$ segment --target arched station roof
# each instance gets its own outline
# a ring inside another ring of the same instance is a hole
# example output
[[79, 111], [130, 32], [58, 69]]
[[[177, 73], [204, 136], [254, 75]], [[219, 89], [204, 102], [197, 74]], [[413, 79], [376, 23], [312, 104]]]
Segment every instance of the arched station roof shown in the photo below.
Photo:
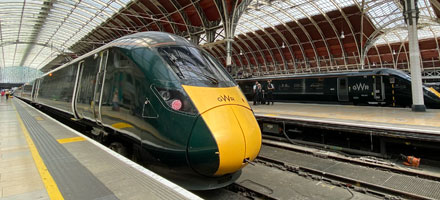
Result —
[[[403, 8], [399, 1], [391, 0], [338, 0], [264, 1], [252, 1], [245, 13], [240, 19], [235, 35], [234, 51], [237, 52], [234, 61], [243, 70], [254, 74], [287, 73], [308, 73], [341, 70], [358, 70], [366, 68], [376, 68], [380, 67], [402, 69], [407, 70], [409, 53], [407, 28], [403, 16]], [[440, 25], [438, 21], [437, 1], [419, 0], [419, 37], [422, 61], [425, 68], [440, 66], [438, 36], [440, 32]], [[223, 50], [219, 55], [225, 55]]]
[[[38, 69], [46, 69], [72, 58], [83, 54], [108, 42], [128, 34], [143, 31], [165, 31], [186, 37], [197, 43], [221, 60], [225, 65], [227, 52], [226, 42], [232, 40], [232, 58], [233, 72], [251, 73], [255, 75], [289, 73], [308, 73], [341, 70], [356, 70], [381, 67], [408, 69], [408, 57], [407, 32], [403, 18], [401, 2], [396, 0], [170, 0], [5, 0], [0, 2], [0, 67], [17, 66], [26, 66]], [[423, 68], [440, 67], [438, 38], [440, 34], [439, 20], [440, 12], [440, 0], [417, 0], [420, 9], [419, 38]]]
[[1, 0], [0, 5], [0, 66], [4, 67], [17, 66], [25, 66], [39, 69], [43, 67], [54, 59], [59, 55], [76, 53], [70, 50], [71, 46], [76, 43], [95, 28], [110, 18], [121, 9], [125, 7], [129, 1], [127, 0], [102, 0], [98, 1], [92, 0], [8, 0]]

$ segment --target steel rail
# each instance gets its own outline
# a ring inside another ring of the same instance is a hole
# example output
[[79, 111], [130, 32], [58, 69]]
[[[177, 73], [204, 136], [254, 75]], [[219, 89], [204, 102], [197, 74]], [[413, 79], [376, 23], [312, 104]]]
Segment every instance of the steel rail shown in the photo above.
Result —
[[259, 156], [256, 161], [269, 166], [278, 168], [297, 173], [300, 175], [306, 176], [308, 174], [303, 174], [306, 173], [313, 174], [312, 178], [317, 178], [322, 180], [326, 180], [332, 183], [336, 181], [346, 184], [338, 184], [349, 188], [353, 188], [355, 186], [368, 189], [367, 192], [387, 198], [390, 197], [387, 195], [393, 195], [405, 198], [416, 199], [431, 200], [432, 198], [411, 193], [378, 185], [335, 174], [307, 167], [293, 165], [288, 163], [271, 158], [263, 156]]
[[362, 166], [379, 169], [385, 171], [390, 171], [396, 173], [403, 174], [411, 176], [416, 176], [420, 178], [436, 181], [440, 181], [440, 175], [424, 173], [420, 171], [414, 169], [410, 169], [392, 166], [381, 162], [371, 162], [357, 158], [353, 158], [340, 155], [336, 153], [332, 154], [317, 154], [316, 151], [313, 151], [308, 148], [302, 148], [299, 146], [288, 143], [272, 141], [272, 140], [263, 139], [263, 144], [270, 146], [284, 149], [301, 153], [310, 154], [322, 158], [328, 158], [343, 162], [360, 165]]

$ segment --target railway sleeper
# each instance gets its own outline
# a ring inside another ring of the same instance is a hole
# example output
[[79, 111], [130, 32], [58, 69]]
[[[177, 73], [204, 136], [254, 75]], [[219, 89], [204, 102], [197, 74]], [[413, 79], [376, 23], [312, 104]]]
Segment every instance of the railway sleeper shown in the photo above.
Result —
[[[392, 195], [388, 193], [397, 193], [397, 195], [402, 195], [399, 191], [395, 191], [384, 189], [379, 186], [370, 188], [372, 185], [362, 183], [358, 181], [343, 177], [340, 177], [313, 169], [306, 168], [289, 164], [269, 158], [260, 156], [253, 162], [257, 162], [267, 166], [277, 168], [281, 170], [288, 171], [295, 173], [302, 177], [312, 179], [312, 180], [323, 181], [336, 186], [339, 187], [347, 188], [348, 190], [352, 189], [357, 191], [361, 191], [366, 194], [367, 193], [377, 196], [380, 196], [386, 199], [401, 199], [398, 197]], [[407, 195], [402, 194], [406, 197]]]

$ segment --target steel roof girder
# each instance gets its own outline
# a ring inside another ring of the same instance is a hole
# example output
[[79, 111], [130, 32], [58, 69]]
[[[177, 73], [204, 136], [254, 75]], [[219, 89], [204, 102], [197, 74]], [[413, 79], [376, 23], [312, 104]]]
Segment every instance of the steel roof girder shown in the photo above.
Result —
[[[252, 56], [255, 61], [255, 63], [259, 68], [258, 62], [258, 58], [252, 49], [248, 44], [247, 42], [242, 39], [238, 37], [235, 38], [238, 39], [247, 49], [249, 53], [251, 53]], [[244, 51], [244, 54], [247, 60], [249, 60], [249, 65], [251, 65], [250, 59], [247, 57], [249, 56], [245, 54], [248, 52]], [[262, 52], [259, 52], [261, 56], [262, 56], [265, 63], [267, 63], [264, 57], [261, 53]], [[242, 49], [240, 44], [238, 44], [238, 42], [234, 40], [235, 44], [236, 42], [238, 47], [239, 45], [241, 50]], [[253, 44], [257, 46], [259, 46], [254, 43]], [[262, 70], [260, 69], [259, 69], [260, 71]]]
[[[269, 33], [264, 29], [257, 24], [253, 22], [249, 22], [251, 23], [255, 25], [255, 26], [260, 28], [260, 30], [264, 32], [267, 37], [274, 43], [276, 47], [279, 52], [283, 62], [285, 62], [285, 59], [280, 47], [276, 40], [272, 37], [270, 33]], [[274, 56], [272, 51], [262, 37], [259, 37], [259, 39], [264, 41], [266, 47], [269, 51], [272, 57], [272, 59], [275, 63], [276, 59], [276, 57]], [[254, 16], [256, 18], [260, 18], [258, 19], [262, 20], [261, 18]], [[255, 35], [257, 35], [257, 32], [254, 32]], [[267, 23], [265, 20], [264, 23]], [[251, 13], [250, 15], [252, 15]], [[275, 28], [274, 29], [275, 31]], [[278, 32], [277, 33], [278, 35]]]
[[[256, 48], [257, 46], [257, 50], [260, 54], [264, 61], [264, 65], [268, 66], [268, 62], [264, 54], [261, 50], [266, 50], [263, 48], [259, 48], [260, 46], [253, 38], [248, 36], [248, 34], [245, 34], [246, 38], [253, 43]], [[272, 52], [269, 46], [263, 38], [258, 34], [254, 33], [254, 34], [261, 42], [265, 46], [267, 51], [269, 51], [269, 53], [273, 60], [275, 60], [275, 57]], [[268, 73], [267, 69], [266, 67], [266, 70]], [[250, 29], [247, 27], [246, 27], [246, 28]]]
[[[281, 59], [282, 57], [283, 67], [285, 71], [287, 71], [286, 69], [287, 65], [286, 64], [287, 62], [282, 49], [276, 40], [272, 37], [270, 33], [269, 33], [263, 29], [264, 31], [276, 46], [280, 54]], [[273, 26], [272, 28], [282, 40], [283, 42], [283, 43], [287, 44], [287, 47], [293, 59], [295, 57], [290, 45], [288, 41], [281, 32], [277, 28]], [[281, 23], [279, 24], [283, 24], [282, 21], [278, 19], [278, 17], [271, 16], [275, 19]], [[258, 16], [256, 17], [262, 20], [268, 25], [270, 24], [262, 18]], [[271, 14], [265, 11], [261, 11], [268, 15], [270, 15]], [[296, 36], [295, 34], [294, 38]], [[251, 13], [250, 15], [252, 15]]]
[[[176, 35], [178, 33], [178, 29], [176, 25], [173, 23], [169, 23], [172, 21], [170, 16], [165, 15], [163, 10], [163, 7], [159, 7], [155, 4], [153, 4], [156, 8], [157, 9], [160, 11], [163, 16], [161, 18], [165, 17], [167, 20], [169, 24], [173, 30], [173, 31]], [[149, 23], [146, 23], [145, 27], [150, 27], [153, 23], [162, 30], [164, 30], [164, 27], [157, 21], [152, 17], [149, 19], [153, 21]], [[142, 3], [140, 2], [136, 2], [136, 5], [140, 7], [142, 10], [149, 11], [149, 13], [153, 13], [149, 8]], [[137, 29], [140, 30], [141, 28]], [[143, 19], [145, 18], [140, 18]]]

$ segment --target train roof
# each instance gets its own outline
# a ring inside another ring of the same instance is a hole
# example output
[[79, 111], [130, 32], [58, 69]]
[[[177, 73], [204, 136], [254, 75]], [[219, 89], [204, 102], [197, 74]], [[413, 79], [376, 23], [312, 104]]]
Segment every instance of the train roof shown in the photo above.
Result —
[[178, 45], [191, 46], [195, 46], [195, 45], [184, 38], [170, 33], [161, 32], [153, 31], [149, 31], [147, 32], [141, 32], [125, 36], [115, 40], [109, 43], [110, 44], [108, 45], [125, 47], [127, 45], [126, 41], [130, 41], [129, 45], [137, 46], [139, 45], [143, 45], [147, 47], [154, 47], [164, 45]]
[[380, 75], [391, 74], [403, 77], [404, 78], [409, 78], [411, 77], [404, 72], [399, 70], [384, 68], [379, 68], [377, 69], [360, 71], [352, 72], [341, 72], [329, 73], [311, 74], [289, 75], [274, 76], [256, 77], [241, 79], [237, 79], [237, 81], [256, 80], [278, 79], [295, 78], [301, 78], [308, 77], [312, 78], [315, 77], [322, 77], [343, 76], [357, 76], [376, 75]]
[[112, 47], [128, 48], [130, 47], [134, 48], [143, 47], [156, 47], [164, 45], [178, 45], [198, 47], [184, 38], [170, 33], [153, 31], [148, 31], [146, 32], [141, 32], [125, 36], [108, 43], [79, 57], [52, 70], [42, 75], [40, 78], [63, 68], [76, 62], [99, 52], [105, 49]]

